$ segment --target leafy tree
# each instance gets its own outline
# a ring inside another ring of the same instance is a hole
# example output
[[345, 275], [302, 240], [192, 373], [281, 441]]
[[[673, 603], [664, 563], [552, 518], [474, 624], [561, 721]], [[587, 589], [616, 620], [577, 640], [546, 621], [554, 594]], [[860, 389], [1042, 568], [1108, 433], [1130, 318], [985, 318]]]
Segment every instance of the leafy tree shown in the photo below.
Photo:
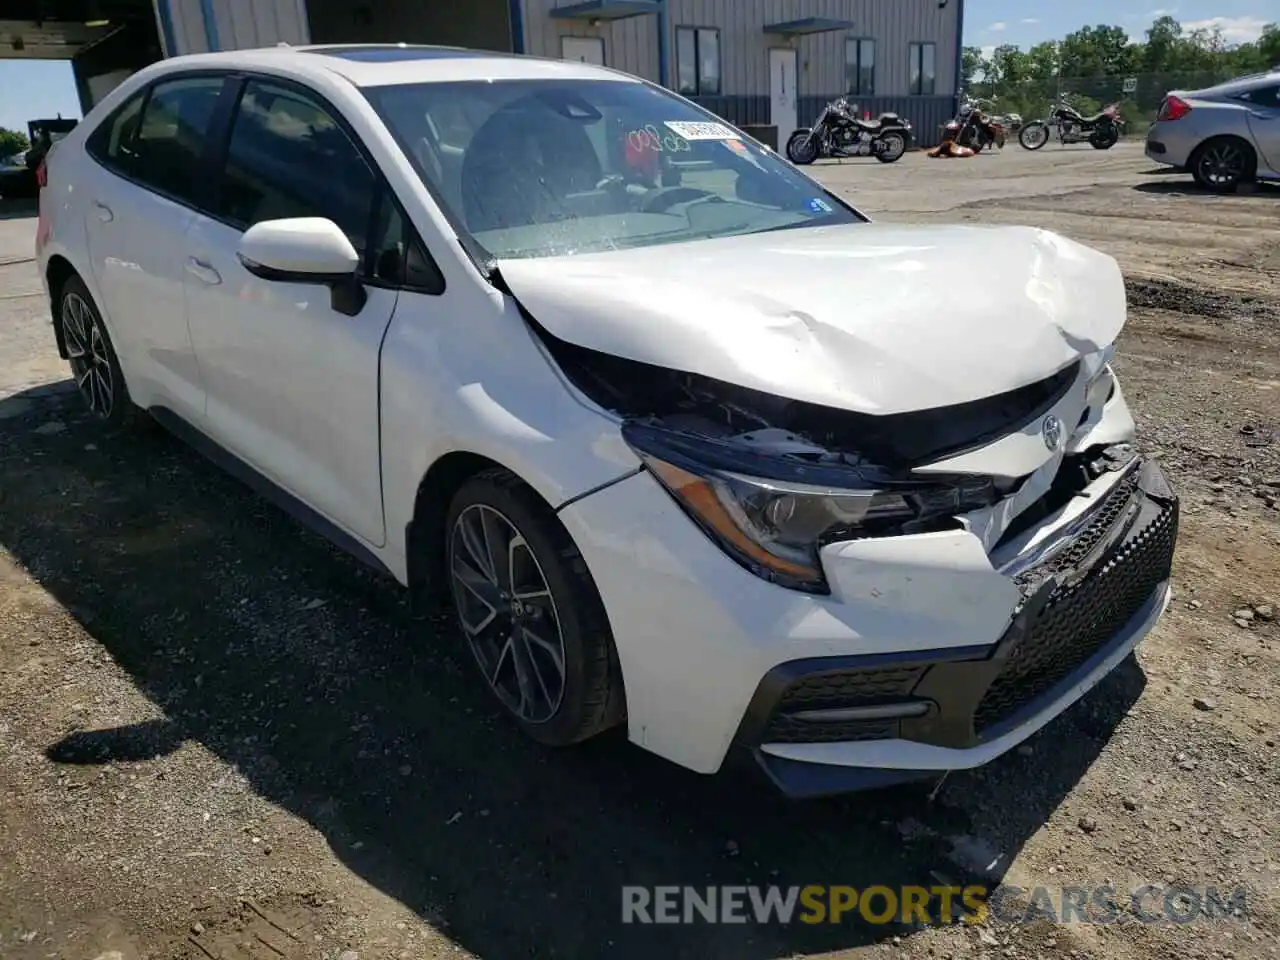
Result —
[[962, 86], [968, 88], [973, 84], [976, 74], [985, 72], [985, 62], [980, 47], [965, 46], [962, 51], [962, 63], [961, 67], [962, 79]]
[[1118, 26], [1099, 25], [1084, 27], [1068, 35], [1061, 44], [1062, 76], [1079, 77], [1121, 76], [1132, 72], [1136, 65], [1136, 52], [1124, 28]]
[[27, 134], [20, 132], [0, 127], [0, 158], [10, 157], [26, 151], [30, 146]]

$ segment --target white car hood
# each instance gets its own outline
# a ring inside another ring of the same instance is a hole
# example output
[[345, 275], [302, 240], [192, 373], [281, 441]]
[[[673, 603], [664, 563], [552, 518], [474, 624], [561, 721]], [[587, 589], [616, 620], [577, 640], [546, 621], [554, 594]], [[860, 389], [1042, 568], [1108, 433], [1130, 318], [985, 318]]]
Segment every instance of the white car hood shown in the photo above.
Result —
[[499, 260], [503, 280], [540, 325], [559, 339], [615, 356], [705, 376], [795, 400], [870, 414], [889, 414], [957, 404], [1005, 392], [1052, 375], [1080, 357], [1102, 349], [1115, 340], [1126, 318], [1125, 292], [1119, 268], [1113, 258], [1053, 233], [1028, 227], [914, 226], [869, 223], [793, 230], [553, 258]]

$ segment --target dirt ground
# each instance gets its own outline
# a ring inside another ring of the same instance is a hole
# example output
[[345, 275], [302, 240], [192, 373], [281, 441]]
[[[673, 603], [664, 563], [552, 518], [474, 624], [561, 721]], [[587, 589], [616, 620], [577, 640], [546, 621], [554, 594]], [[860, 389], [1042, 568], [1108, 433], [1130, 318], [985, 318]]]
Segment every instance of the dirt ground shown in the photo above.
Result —
[[[74, 960], [646, 957], [751, 960], [889, 952], [909, 957], [1254, 958], [1280, 953], [1280, 625], [1271, 618], [1280, 604], [1280, 190], [1213, 198], [1152, 167], [1131, 144], [1104, 154], [1082, 147], [944, 161], [913, 154], [894, 166], [856, 161], [818, 169], [830, 185], [880, 219], [1040, 224], [1116, 254], [1129, 277], [1131, 313], [1116, 362], [1148, 452], [1162, 458], [1185, 501], [1172, 607], [1132, 660], [1034, 740], [982, 770], [950, 776], [933, 798], [918, 788], [792, 805], [746, 775], [691, 775], [612, 737], [571, 752], [544, 752], [496, 718], [443, 625], [411, 621], [397, 592], [163, 435], [115, 436], [83, 420], [69, 401], [29, 252], [35, 221], [15, 211], [0, 219], [0, 958]], [[625, 884], [931, 884], [999, 881], [1009, 893], [1063, 885], [1135, 889], [1189, 885], [1248, 889], [1243, 915], [1148, 924], [1122, 910], [1116, 923], [961, 926], [622, 925], [620, 889]], [[994, 262], [973, 283], [1011, 283]]]

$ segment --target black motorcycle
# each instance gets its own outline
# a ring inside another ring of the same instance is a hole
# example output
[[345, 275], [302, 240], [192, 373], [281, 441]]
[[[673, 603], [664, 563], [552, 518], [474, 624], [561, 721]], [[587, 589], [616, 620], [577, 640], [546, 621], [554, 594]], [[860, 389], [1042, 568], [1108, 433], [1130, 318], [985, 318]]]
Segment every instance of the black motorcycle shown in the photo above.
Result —
[[943, 140], [979, 153], [986, 148], [992, 146], [1002, 149], [1006, 140], [1006, 130], [1000, 121], [982, 110], [983, 105], [992, 105], [992, 101], [963, 97], [956, 117], [943, 126]]
[[873, 156], [882, 163], [896, 162], [904, 155], [912, 139], [911, 124], [896, 113], [886, 112], [873, 121], [858, 118], [856, 108], [851, 106], [846, 98], [842, 97], [827, 104], [812, 127], [796, 130], [786, 142], [786, 156], [795, 165], [808, 165], [821, 158], [845, 158]]
[[1058, 140], [1062, 144], [1088, 142], [1096, 149], [1105, 150], [1111, 148], [1119, 140], [1122, 121], [1116, 104], [1111, 104], [1098, 114], [1084, 117], [1064, 96], [1058, 103], [1051, 105], [1048, 119], [1033, 121], [1024, 125], [1019, 134], [1019, 143], [1028, 150], [1038, 150], [1050, 140], [1051, 127], [1056, 128]]

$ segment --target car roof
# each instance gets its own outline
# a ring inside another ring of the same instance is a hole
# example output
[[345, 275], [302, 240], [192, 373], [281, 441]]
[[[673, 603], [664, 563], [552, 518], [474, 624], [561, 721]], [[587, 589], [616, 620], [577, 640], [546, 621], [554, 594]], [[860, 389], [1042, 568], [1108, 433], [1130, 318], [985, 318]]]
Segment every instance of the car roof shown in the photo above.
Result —
[[641, 82], [637, 78], [614, 70], [585, 63], [455, 47], [402, 44], [343, 44], [292, 46], [283, 44], [273, 47], [188, 55], [167, 59], [163, 71], [186, 69], [261, 69], [282, 68], [301, 75], [338, 74], [359, 88], [411, 83], [524, 79], [583, 79]]
[[1231, 96], [1250, 90], [1271, 85], [1280, 82], [1280, 71], [1272, 70], [1266, 72], [1237, 77], [1209, 87], [1187, 92], [1188, 96], [1206, 97]]

